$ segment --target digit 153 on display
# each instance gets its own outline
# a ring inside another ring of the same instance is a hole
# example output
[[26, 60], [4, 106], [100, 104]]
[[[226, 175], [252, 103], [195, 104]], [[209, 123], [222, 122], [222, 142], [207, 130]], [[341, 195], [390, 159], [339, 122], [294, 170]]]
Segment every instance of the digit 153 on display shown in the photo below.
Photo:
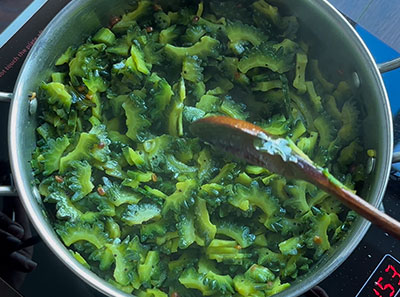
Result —
[[378, 265], [359, 292], [356, 296], [357, 297], [400, 297], [400, 279], [400, 262], [391, 255], [387, 254]]

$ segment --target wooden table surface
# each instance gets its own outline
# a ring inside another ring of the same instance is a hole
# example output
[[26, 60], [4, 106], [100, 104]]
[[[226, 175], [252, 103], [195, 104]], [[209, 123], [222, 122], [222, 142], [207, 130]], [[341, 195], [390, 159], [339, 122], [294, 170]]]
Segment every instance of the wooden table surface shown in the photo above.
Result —
[[[371, 33], [379, 38], [396, 50], [400, 52], [400, 0], [328, 0], [341, 11], [366, 29]], [[30, 3], [34, 0], [0, 0], [0, 33], [4, 30], [7, 25]]]

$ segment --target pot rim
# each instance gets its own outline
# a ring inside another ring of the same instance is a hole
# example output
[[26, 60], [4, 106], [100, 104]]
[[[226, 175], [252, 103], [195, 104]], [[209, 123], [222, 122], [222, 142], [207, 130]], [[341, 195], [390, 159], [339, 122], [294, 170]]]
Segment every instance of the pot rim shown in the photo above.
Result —
[[[107, 296], [124, 297], [132, 297], [133, 295], [122, 292], [80, 264], [63, 244], [53, 229], [47, 225], [42, 212], [37, 211], [37, 201], [30, 201], [28, 192], [34, 192], [30, 186], [26, 185], [22, 177], [23, 166], [18, 155], [18, 104], [15, 102], [26, 98], [22, 92], [21, 82], [24, 80], [24, 72], [31, 59], [35, 59], [35, 56], [40, 53], [40, 44], [52, 30], [52, 28], [57, 27], [60, 21], [69, 16], [80, 7], [90, 0], [73, 0], [64, 7], [51, 21], [46, 27], [30, 51], [19, 73], [14, 89], [9, 116], [9, 129], [8, 140], [10, 159], [10, 163], [15, 185], [21, 201], [29, 218], [36, 230], [47, 246], [57, 257], [60, 261], [64, 264], [77, 276], [89, 285]], [[40, 193], [32, 193], [35, 198], [40, 197]]]
[[[9, 130], [8, 139], [10, 158], [10, 162], [15, 184], [25, 209], [33, 225], [48, 247], [70, 270], [87, 283], [102, 293], [109, 296], [126, 297], [133, 295], [124, 293], [102, 279], [78, 263], [45, 220], [42, 212], [38, 211], [37, 201], [30, 200], [30, 196], [37, 197], [30, 186], [25, 183], [23, 177], [24, 164], [18, 156], [19, 148], [23, 143], [18, 140], [19, 134], [19, 127], [18, 123], [19, 113], [17, 101], [25, 99], [22, 89], [21, 83], [23, 83], [25, 70], [30, 61], [40, 54], [40, 43], [45, 40], [50, 31], [59, 24], [60, 20], [64, 19], [91, 0], [73, 0], [59, 12], [47, 26], [28, 55], [20, 71], [14, 90], [14, 97], [12, 101], [9, 116]], [[384, 155], [386, 159], [382, 161], [385, 165], [379, 186], [379, 195], [374, 201], [373, 205], [377, 206], [381, 203], [388, 181], [391, 166], [393, 142], [393, 127], [389, 101], [383, 81], [377, 66], [372, 56], [364, 42], [355, 30], [333, 5], [326, 0], [320, 0], [315, 3], [328, 12], [337, 22], [337, 26], [344, 30], [358, 48], [368, 64], [381, 93], [381, 102], [385, 105], [386, 129], [386, 137], [389, 149]], [[324, 264], [328, 267], [317, 277], [310, 279], [306, 282], [297, 283], [285, 291], [274, 296], [278, 297], [289, 296], [297, 296], [307, 291], [322, 281], [341, 265], [358, 245], [368, 230], [370, 223], [363, 219], [352, 241], [340, 253], [340, 257]]]
[[[379, 85], [381, 94], [381, 101], [384, 105], [386, 124], [385, 122], [386, 130], [385, 128], [386, 135], [381, 135], [388, 140], [387, 146], [386, 159], [382, 161], [385, 165], [384, 172], [386, 173], [381, 176], [381, 181], [376, 192], [379, 193], [371, 204], [377, 208], [381, 203], [389, 180], [393, 154], [393, 129], [392, 114], [389, 100], [386, 88], [380, 71], [371, 53], [363, 40], [352, 25], [348, 21], [328, 0], [321, 0], [315, 3], [322, 6], [337, 22], [338, 30], [347, 30], [346, 32], [358, 48], [361, 54], [363, 54], [372, 74]], [[300, 290], [297, 288], [299, 283], [280, 293], [273, 296], [277, 297], [298, 296], [306, 292], [319, 284], [338, 268], [350, 255], [359, 244], [364, 237], [372, 223], [361, 217], [361, 222], [356, 233], [350, 242], [344, 247], [340, 253], [340, 257], [329, 261], [324, 264], [327, 268], [315, 278], [307, 279], [308, 281], [304, 286], [300, 286]]]

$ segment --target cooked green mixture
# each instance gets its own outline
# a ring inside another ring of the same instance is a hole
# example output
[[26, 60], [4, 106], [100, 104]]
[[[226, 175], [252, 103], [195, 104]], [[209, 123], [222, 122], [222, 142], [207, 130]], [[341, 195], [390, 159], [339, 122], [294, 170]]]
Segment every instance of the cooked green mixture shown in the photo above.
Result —
[[70, 47], [58, 60], [51, 81], [42, 85], [39, 92], [39, 120], [37, 148], [33, 154], [32, 165], [40, 192], [56, 232], [78, 261], [118, 288], [141, 297], [240, 296], [271, 296], [287, 288], [300, 275], [308, 272], [332, 245], [344, 236], [355, 216], [332, 197], [307, 182], [286, 179], [263, 168], [248, 165], [202, 142], [188, 131], [192, 121], [211, 115], [223, 115], [249, 121], [262, 127], [272, 135], [289, 138], [318, 165], [326, 168], [349, 188], [353, 189], [364, 180], [363, 145], [359, 130], [360, 117], [356, 93], [348, 82], [334, 69], [330, 76], [320, 67], [309, 46], [299, 36], [299, 21], [264, 1], [222, 1], [200, 2], [142, 0], [121, 18], [114, 18], [111, 26], [102, 28], [79, 47]]

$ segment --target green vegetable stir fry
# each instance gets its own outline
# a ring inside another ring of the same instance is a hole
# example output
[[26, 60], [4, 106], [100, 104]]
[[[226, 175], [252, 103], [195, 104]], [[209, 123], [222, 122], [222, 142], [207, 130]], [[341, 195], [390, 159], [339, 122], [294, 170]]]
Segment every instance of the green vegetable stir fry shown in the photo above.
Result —
[[143, 297], [184, 296], [271, 296], [286, 289], [298, 276], [307, 272], [346, 232], [356, 216], [332, 197], [307, 182], [286, 179], [265, 169], [248, 165], [209, 146], [193, 136], [188, 129], [191, 122], [210, 115], [225, 115], [257, 124], [273, 135], [290, 138], [300, 149], [319, 165], [327, 168], [348, 187], [353, 189], [365, 179], [364, 167], [359, 157], [364, 150], [359, 131], [360, 113], [352, 85], [339, 77], [329, 77], [313, 57], [312, 50], [300, 37], [298, 20], [293, 16], [285, 16], [278, 8], [263, 1], [217, 1], [193, 3], [178, 0], [156, 2], [143, 0], [108, 28], [102, 28], [78, 48], [70, 47], [56, 62], [57, 70], [51, 75], [51, 81], [42, 85], [38, 94], [40, 111], [37, 146], [31, 161], [38, 186], [57, 233], [79, 262], [121, 290]]

